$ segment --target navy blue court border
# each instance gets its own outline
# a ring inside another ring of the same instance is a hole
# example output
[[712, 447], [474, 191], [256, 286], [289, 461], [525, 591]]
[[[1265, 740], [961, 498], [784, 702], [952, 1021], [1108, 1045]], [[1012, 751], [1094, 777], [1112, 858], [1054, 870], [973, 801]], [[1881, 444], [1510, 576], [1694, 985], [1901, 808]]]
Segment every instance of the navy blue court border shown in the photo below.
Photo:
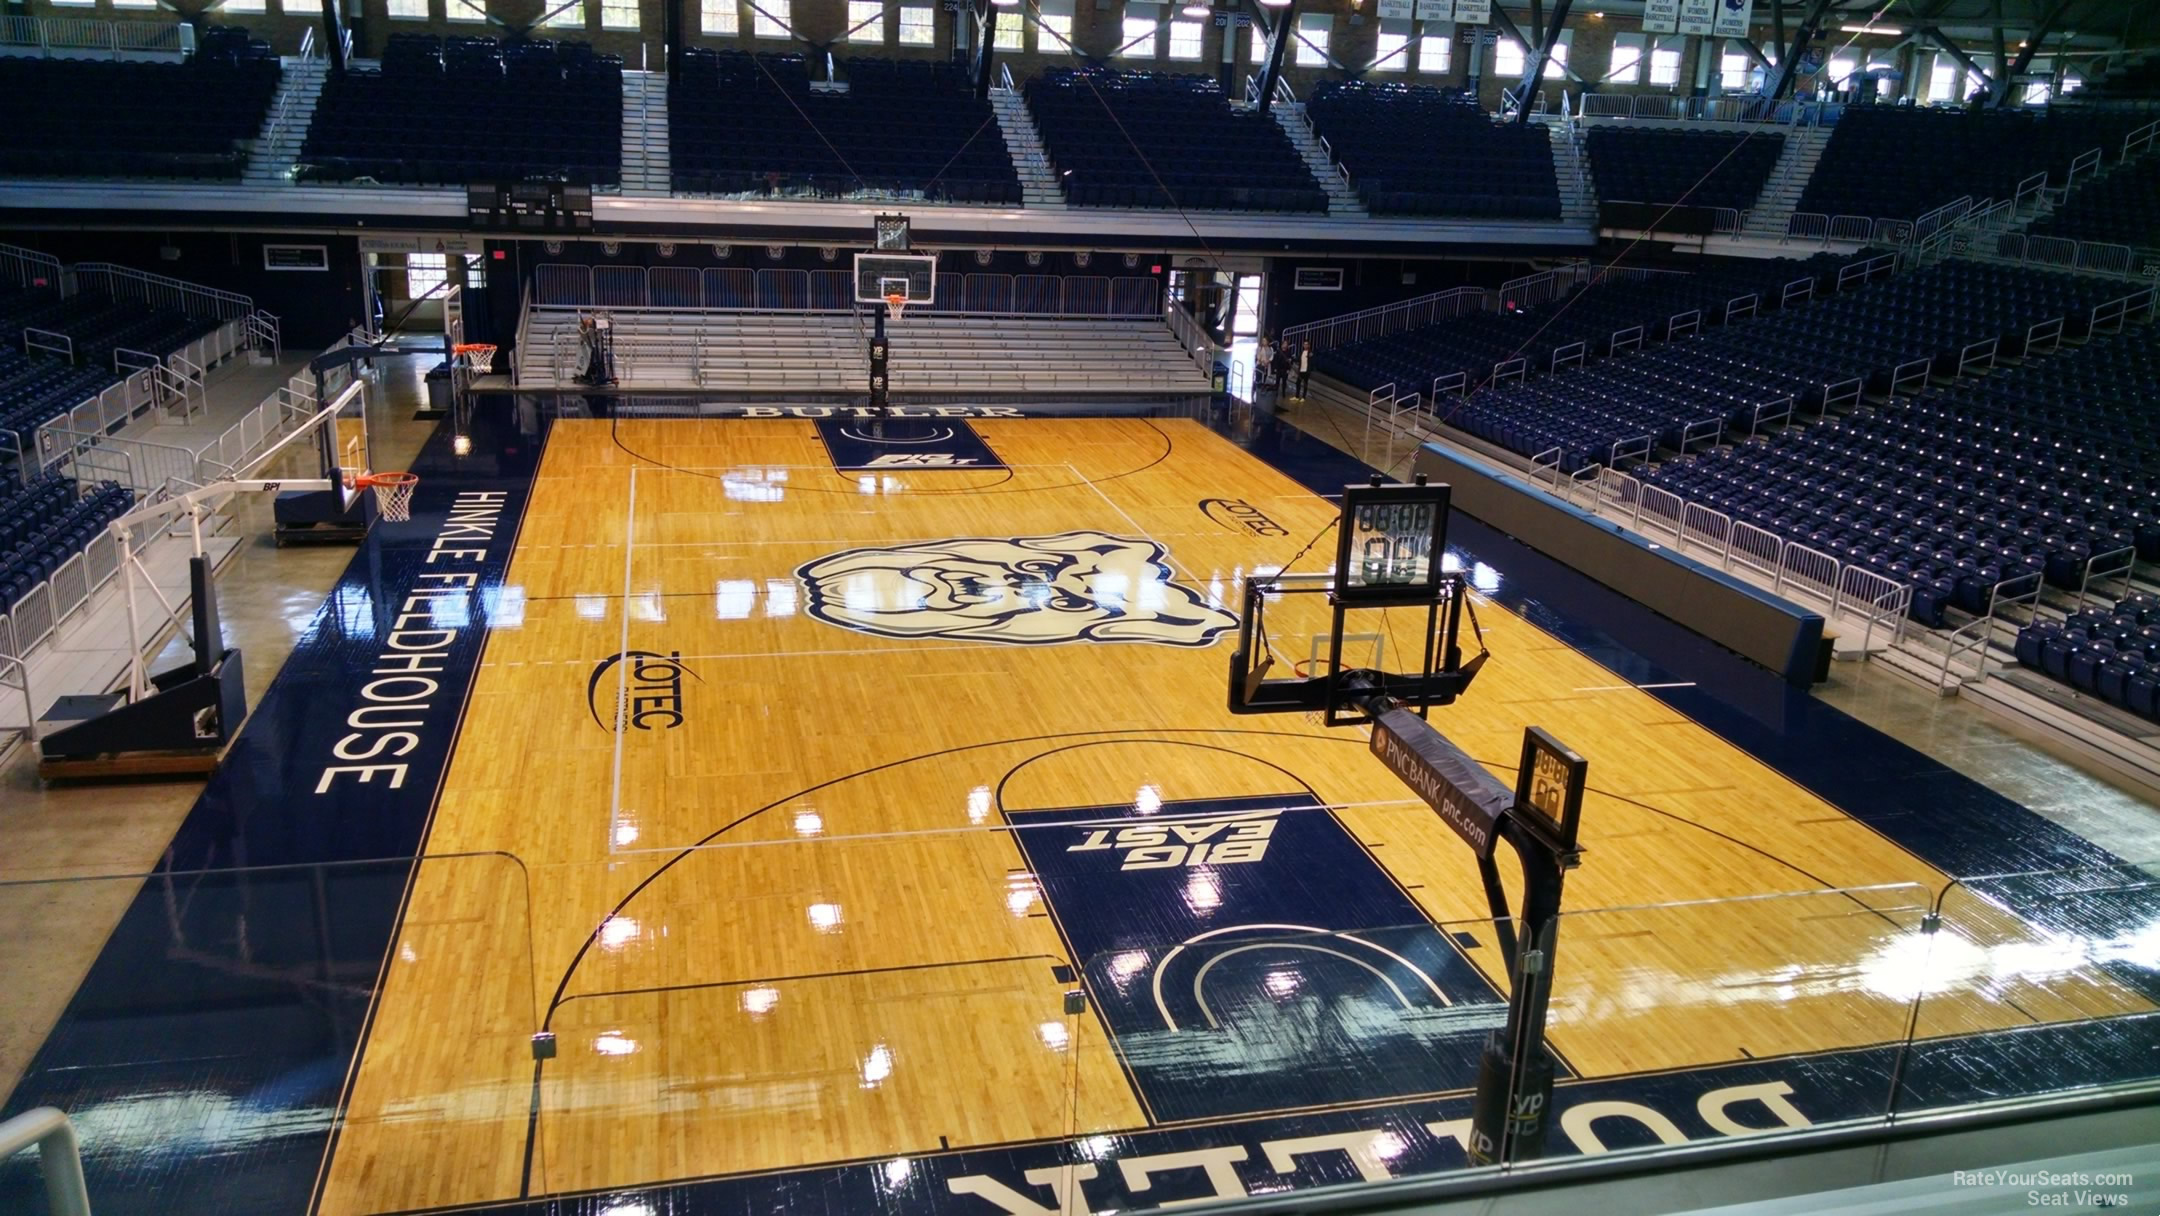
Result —
[[[479, 410], [472, 457], [455, 457], [446, 428], [429, 437], [411, 468], [421, 476], [410, 523], [376, 525], [318, 611], [178, 831], [157, 874], [143, 885], [9, 1100], [6, 1115], [48, 1104], [69, 1111], [81, 1131], [88, 1184], [100, 1216], [287, 1216], [306, 1209], [329, 1148], [348, 1077], [356, 1069], [372, 1001], [491, 622], [522, 613], [521, 592], [503, 585], [542, 444]], [[19, 1154], [0, 1165], [0, 1211], [40, 1211], [36, 1158]], [[424, 722], [410, 747], [347, 722], [364, 703]], [[401, 660], [385, 647], [393, 627], [412, 650]], [[54, 887], [61, 908], [75, 891]]]

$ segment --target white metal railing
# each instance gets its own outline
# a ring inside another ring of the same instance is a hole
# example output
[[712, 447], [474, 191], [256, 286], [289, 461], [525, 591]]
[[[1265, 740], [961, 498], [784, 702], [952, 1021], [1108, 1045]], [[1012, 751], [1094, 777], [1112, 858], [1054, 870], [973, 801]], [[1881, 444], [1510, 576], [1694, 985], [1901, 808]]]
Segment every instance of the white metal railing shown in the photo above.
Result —
[[1886, 630], [1893, 641], [1902, 637], [1913, 588], [1724, 514], [1604, 465], [1600, 466], [1595, 478], [1579, 476], [1570, 484], [1591, 495], [1591, 508], [1609, 516], [1625, 518], [1635, 531], [1669, 536], [1679, 551], [1729, 571], [1742, 567], [1768, 579], [1774, 592], [1794, 591], [1828, 606], [1829, 615], [1858, 619], [1863, 626], [1862, 649], [1872, 645], [1872, 635], [1878, 628]]
[[0, 1123], [0, 1159], [35, 1145], [38, 1149], [48, 1210], [52, 1216], [92, 1216], [81, 1163], [79, 1144], [73, 1127], [65, 1113], [53, 1107], [40, 1107]]
[[1375, 308], [1284, 328], [1280, 337], [1294, 343], [1310, 341], [1316, 354], [1345, 345], [1421, 327], [1445, 319], [1486, 308], [1486, 288], [1458, 287]]
[[32, 745], [38, 741], [36, 702], [27, 666], [21, 658], [10, 653], [9, 649], [13, 644], [11, 620], [0, 615], [0, 687], [11, 688], [20, 694], [24, 711], [24, 736]]
[[1204, 377], [1212, 381], [1214, 361], [1219, 349], [1200, 323], [1177, 302], [1169, 300], [1163, 314], [1170, 330]]
[[0, 283], [7, 283], [27, 289], [49, 288], [58, 293], [64, 282], [62, 265], [57, 258], [39, 251], [8, 244], [0, 244]]
[[[1988, 671], [1996, 625], [2006, 608], [2024, 605], [2029, 610], [2037, 604], [2044, 587], [2042, 576], [2037, 573], [2028, 573], [1997, 582], [1989, 590], [1987, 611], [1977, 619], [1952, 632], [1946, 640], [1937, 682], [1938, 690], [1947, 693], [1955, 685], [1984, 679]], [[1968, 655], [1972, 656], [1970, 676], [1962, 671]], [[2022, 589], [2012, 592], [2013, 585]]]
[[27, 661], [61, 625], [84, 607], [91, 595], [104, 586], [120, 568], [117, 540], [107, 531], [101, 530], [83, 549], [62, 562], [46, 580], [30, 588], [7, 609], [15, 656]]
[[244, 338], [248, 344], [258, 349], [266, 349], [272, 362], [278, 361], [282, 356], [281, 320], [276, 315], [256, 309], [247, 314], [244, 323]]
[[78, 263], [72, 270], [78, 291], [100, 291], [119, 299], [140, 300], [152, 307], [176, 311], [192, 317], [211, 317], [226, 321], [239, 321], [255, 310], [250, 297], [108, 263]]
[[7, 16], [0, 18], [0, 45], [15, 48], [34, 48], [47, 57], [62, 52], [79, 58], [82, 52], [103, 52], [116, 57], [122, 53], [192, 53], [195, 45], [195, 29], [184, 22], [105, 21], [92, 18]]

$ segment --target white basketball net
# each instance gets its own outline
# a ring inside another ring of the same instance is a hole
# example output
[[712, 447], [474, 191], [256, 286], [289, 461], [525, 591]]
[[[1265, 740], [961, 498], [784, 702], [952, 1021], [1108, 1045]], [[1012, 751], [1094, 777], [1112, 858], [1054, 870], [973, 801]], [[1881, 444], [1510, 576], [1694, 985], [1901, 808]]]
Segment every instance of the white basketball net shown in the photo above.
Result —
[[369, 475], [365, 483], [373, 493], [379, 518], [386, 522], [405, 522], [409, 520], [413, 496], [418, 483], [418, 477], [409, 473], [382, 473]]

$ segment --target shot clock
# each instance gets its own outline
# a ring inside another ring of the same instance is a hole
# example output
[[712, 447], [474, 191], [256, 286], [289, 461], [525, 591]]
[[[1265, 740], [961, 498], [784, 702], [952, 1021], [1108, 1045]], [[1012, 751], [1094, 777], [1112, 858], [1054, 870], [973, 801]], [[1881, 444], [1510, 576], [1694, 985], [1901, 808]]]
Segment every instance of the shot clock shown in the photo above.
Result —
[[1392, 483], [1345, 487], [1334, 591], [1339, 602], [1379, 605], [1427, 603], [1439, 595], [1450, 491], [1446, 485]]

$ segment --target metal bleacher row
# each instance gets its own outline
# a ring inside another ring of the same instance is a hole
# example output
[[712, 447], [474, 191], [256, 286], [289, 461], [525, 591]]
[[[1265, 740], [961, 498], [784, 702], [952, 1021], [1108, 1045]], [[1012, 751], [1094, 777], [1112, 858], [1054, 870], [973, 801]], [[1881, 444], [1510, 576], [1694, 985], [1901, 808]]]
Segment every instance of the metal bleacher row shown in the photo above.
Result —
[[[912, 311], [889, 329], [894, 392], [1158, 396], [1207, 393], [1209, 380], [1160, 318], [1056, 318]], [[619, 385], [624, 389], [854, 393], [865, 391], [867, 367], [863, 324], [853, 314], [832, 312], [743, 313], [610, 310]], [[519, 387], [574, 387], [578, 352], [576, 308], [534, 307], [528, 315], [515, 373]]]

